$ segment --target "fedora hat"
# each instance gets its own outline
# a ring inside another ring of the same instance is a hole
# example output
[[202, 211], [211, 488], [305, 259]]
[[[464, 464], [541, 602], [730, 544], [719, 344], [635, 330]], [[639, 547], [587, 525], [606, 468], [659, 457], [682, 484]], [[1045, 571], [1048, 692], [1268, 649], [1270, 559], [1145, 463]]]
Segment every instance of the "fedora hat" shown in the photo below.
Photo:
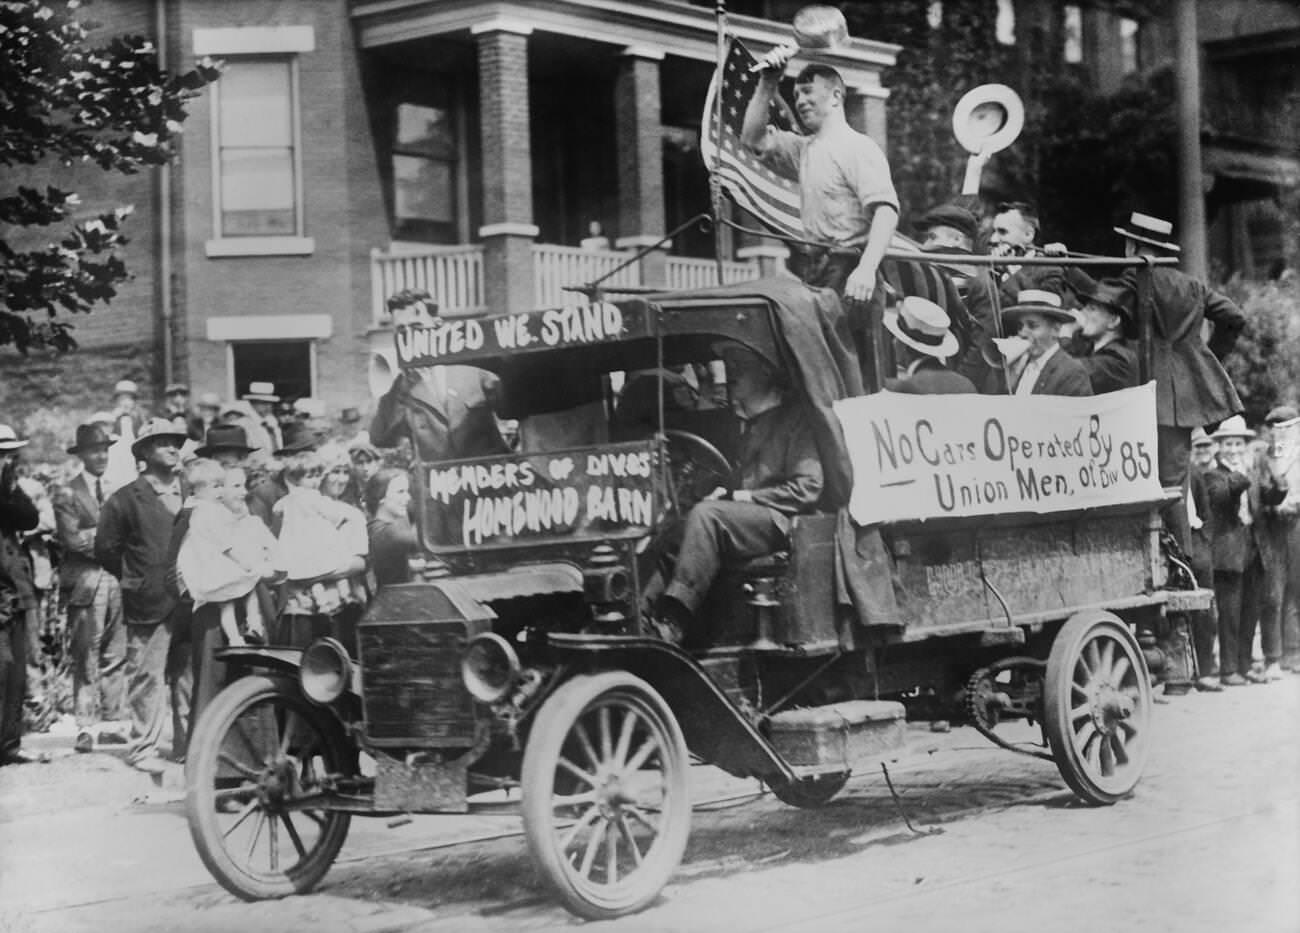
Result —
[[127, 394], [134, 396], [139, 396], [139, 389], [137, 383], [132, 380], [124, 379], [117, 382], [114, 387], [113, 392], [113, 396]]
[[896, 309], [888, 309], [884, 312], [883, 325], [897, 340], [923, 354], [942, 359], [955, 355], [959, 348], [958, 340], [951, 330], [949, 317], [938, 304], [916, 296], [906, 296]]
[[1136, 310], [1136, 295], [1128, 285], [1119, 279], [1104, 279], [1097, 283], [1093, 291], [1081, 294], [1084, 304], [1097, 304], [1129, 321], [1135, 320]]
[[1018, 327], [1020, 318], [1027, 313], [1035, 313], [1052, 320], [1062, 323], [1069, 323], [1075, 320], [1074, 316], [1068, 311], [1064, 309], [1061, 297], [1054, 292], [1038, 289], [1025, 289], [1018, 294], [1016, 303], [1004, 309], [1002, 313], [1003, 321], [1009, 327]]
[[297, 419], [286, 424], [283, 429], [283, 445], [273, 452], [275, 456], [286, 456], [315, 450], [329, 438], [329, 428], [316, 419]]
[[250, 383], [248, 390], [241, 398], [250, 401], [276, 402], [280, 400], [280, 396], [275, 393], [275, 383], [256, 381]]
[[246, 431], [242, 426], [234, 424], [214, 424], [208, 428], [204, 438], [204, 444], [195, 450], [195, 454], [200, 457], [207, 457], [219, 451], [238, 451], [241, 456], [245, 456], [256, 449], [248, 444]]
[[1203, 427], [1195, 427], [1192, 433], [1190, 442], [1193, 447], [1209, 445], [1216, 443], [1215, 439], [1211, 435], [1207, 434]]
[[1265, 423], [1271, 426], [1288, 423], [1300, 418], [1300, 414], [1294, 406], [1285, 404], [1272, 408], [1266, 416]]
[[928, 211], [917, 223], [918, 230], [924, 231], [940, 226], [945, 226], [956, 230], [972, 240], [976, 237], [978, 226], [978, 220], [973, 212], [956, 204], [947, 203], [937, 206]]
[[190, 390], [189, 386], [181, 383], [170, 383], [165, 387], [164, 396], [169, 396], [181, 394], [186, 395], [190, 395]]
[[141, 458], [141, 449], [153, 441], [164, 438], [175, 440], [179, 448], [188, 439], [188, 435], [182, 431], [178, 431], [170, 420], [159, 418], [151, 418], [141, 429], [140, 433], [131, 445], [132, 454], [137, 460]]
[[1234, 415], [1221, 423], [1218, 429], [1210, 436], [1217, 441], [1226, 438], [1239, 438], [1248, 439], [1256, 436], [1254, 431], [1248, 428], [1242, 415]]
[[115, 441], [116, 437], [106, 431], [98, 424], [93, 422], [77, 426], [74, 443], [66, 449], [67, 453], [76, 454], [93, 447], [109, 446]]
[[1171, 240], [1173, 229], [1172, 222], [1139, 212], [1134, 211], [1131, 215], [1127, 226], [1115, 227], [1114, 231], [1123, 237], [1172, 252], [1180, 252], [1180, 247]]
[[11, 426], [4, 424], [0, 424], [0, 452], [14, 451], [29, 444], [28, 440], [20, 439]]

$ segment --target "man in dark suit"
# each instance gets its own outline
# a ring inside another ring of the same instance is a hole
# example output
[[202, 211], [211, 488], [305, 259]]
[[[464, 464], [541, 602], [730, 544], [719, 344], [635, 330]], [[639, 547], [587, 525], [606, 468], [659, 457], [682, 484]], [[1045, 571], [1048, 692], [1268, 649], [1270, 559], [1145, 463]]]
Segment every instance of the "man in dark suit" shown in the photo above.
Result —
[[[1153, 377], [1156, 381], [1159, 479], [1164, 487], [1183, 487], [1187, 479], [1191, 431], [1196, 427], [1216, 424], [1243, 410], [1241, 399], [1220, 362], [1232, 349], [1246, 321], [1241, 311], [1230, 299], [1209, 289], [1204, 283], [1171, 267], [1154, 267], [1150, 273], [1154, 310], [1152, 323]], [[1134, 212], [1127, 227], [1114, 228], [1126, 241], [1126, 256], [1175, 256], [1180, 248], [1171, 241], [1172, 223]], [[1189, 536], [1183, 506], [1167, 508], [1164, 519], [1186, 549]], [[1126, 270], [1124, 278], [1136, 291], [1136, 270]], [[1208, 342], [1202, 337], [1204, 321], [1210, 321], [1213, 329]]]
[[1033, 289], [1020, 292], [1016, 303], [1003, 311], [1004, 332], [1017, 335], [1028, 343], [1027, 350], [1009, 366], [1014, 395], [1092, 396], [1093, 390], [1087, 372], [1081, 363], [1062, 350], [1060, 340], [1062, 324], [1074, 322], [1073, 316], [1062, 308], [1062, 298], [1055, 293]]
[[[1003, 257], [1033, 256], [1064, 256], [1066, 251], [1064, 244], [1054, 243], [1041, 248], [1037, 243], [1040, 231], [1040, 222], [1036, 208], [1027, 201], [1003, 202], [996, 207], [989, 236], [990, 254]], [[1000, 267], [999, 280], [1001, 302], [1004, 306], [1013, 304], [1021, 292], [1027, 290], [1049, 291], [1062, 297], [1066, 308], [1075, 307], [1075, 296], [1091, 292], [1095, 283], [1081, 268], [1070, 266], [1021, 265]]]
[[[380, 398], [370, 428], [370, 442], [379, 447], [395, 447], [402, 436], [411, 439], [420, 460], [426, 462], [507, 453], [508, 449], [497, 425], [493, 410], [499, 381], [495, 375], [470, 365], [433, 366], [420, 371], [404, 371], [397, 376], [389, 390]], [[388, 307], [395, 327], [439, 325], [438, 306], [426, 291], [404, 290], [388, 299]]]
[[36, 528], [39, 523], [38, 509], [17, 482], [17, 452], [29, 442], [20, 439], [9, 425], [0, 424], [0, 765], [21, 764], [37, 760], [22, 752], [21, 745], [24, 724], [23, 707], [27, 686], [27, 658], [29, 627], [38, 623], [36, 595], [30, 563], [21, 545], [22, 533]]
[[1135, 332], [1135, 295], [1123, 281], [1108, 279], [1099, 283], [1093, 291], [1084, 297], [1080, 315], [1080, 334], [1088, 342], [1088, 353], [1078, 357], [1088, 374], [1095, 395], [1138, 385], [1139, 373], [1137, 353], [1130, 338]]
[[1217, 467], [1206, 474], [1208, 503], [1215, 529], [1213, 545], [1214, 582], [1219, 621], [1221, 682], [1227, 686], [1266, 682], [1265, 676], [1252, 670], [1253, 637], [1260, 607], [1263, 587], [1263, 570], [1254, 527], [1262, 508], [1279, 504], [1286, 495], [1286, 487], [1274, 477], [1259, 477], [1253, 482], [1246, 452], [1248, 439], [1255, 437], [1241, 416], [1232, 416], [1212, 435], [1219, 445]]
[[[1188, 554], [1191, 568], [1199, 586], [1214, 590], [1213, 542], [1215, 537], [1214, 514], [1210, 506], [1209, 486], [1218, 480], [1208, 476], [1216, 467], [1217, 442], [1200, 427], [1193, 432], [1188, 507], [1192, 546]], [[1191, 613], [1190, 618], [1193, 645], [1197, 664], [1196, 689], [1203, 692], [1222, 692], [1215, 651], [1218, 629], [1218, 615], [1213, 603], [1210, 608]]]
[[670, 581], [656, 603], [655, 622], [663, 638], [680, 644], [723, 564], [741, 562], [785, 548], [794, 515], [814, 511], [823, 491], [824, 474], [812, 431], [812, 419], [781, 373], [756, 353], [738, 344], [727, 343], [721, 348], [733, 410], [745, 423], [733, 473], [734, 489], [718, 488], [690, 509], [682, 526], [680, 547]]
[[174, 638], [176, 598], [166, 586], [169, 547], [174, 521], [184, 502], [178, 471], [180, 449], [188, 435], [175, 430], [169, 422], [156, 419], [148, 423], [132, 446], [133, 456], [145, 466], [138, 479], [116, 491], [102, 506], [95, 536], [94, 553], [97, 562], [120, 580], [126, 630], [126, 678], [134, 744], [131, 763], [144, 770], [161, 769], [159, 745], [165, 730], [168, 701], [166, 685], [171, 687], [173, 757], [177, 756], [177, 745], [183, 745], [188, 707], [188, 656], [182, 639]]
[[78, 426], [74, 444], [66, 450], [80, 459], [83, 468], [68, 483], [55, 491], [56, 534], [63, 556], [60, 568], [60, 583], [71, 636], [71, 662], [73, 678], [73, 703], [78, 729], [74, 747], [84, 753], [92, 750], [95, 739], [92, 729], [103, 721], [118, 721], [124, 718], [124, 674], [126, 633], [119, 584], [94, 558], [97, 522], [108, 491], [104, 477], [112, 437], [95, 423]]
[[938, 305], [925, 299], [910, 296], [903, 299], [896, 309], [886, 309], [883, 324], [896, 340], [895, 355], [903, 369], [900, 377], [886, 380], [885, 390], [906, 394], [946, 394], [977, 393], [976, 387], [968, 378], [949, 369], [946, 361], [959, 350], [957, 338], [950, 330], [949, 318]]

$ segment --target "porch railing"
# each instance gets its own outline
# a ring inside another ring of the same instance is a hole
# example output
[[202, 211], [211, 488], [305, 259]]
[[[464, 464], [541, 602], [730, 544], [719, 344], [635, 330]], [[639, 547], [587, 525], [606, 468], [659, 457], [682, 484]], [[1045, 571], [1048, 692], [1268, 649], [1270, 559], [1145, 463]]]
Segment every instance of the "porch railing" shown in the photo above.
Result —
[[398, 252], [387, 252], [375, 249], [371, 253], [373, 323], [379, 324], [388, 321], [386, 302], [388, 297], [404, 289], [423, 289], [431, 294], [442, 312], [454, 315], [470, 315], [487, 311], [484, 283], [482, 246], [468, 244], [452, 246], [435, 246]]
[[[609, 250], [589, 250], [577, 247], [548, 244], [533, 244], [535, 308], [578, 306], [587, 303], [586, 297], [578, 292], [566, 290], [564, 286], [578, 286], [605, 276], [629, 259], [629, 253]], [[642, 282], [638, 263], [632, 263], [604, 280], [602, 284], [606, 286], [640, 286]]]
[[[667, 262], [667, 279], [669, 289], [686, 289], [705, 288], [718, 285], [717, 264], [714, 260], [684, 257], [670, 257]], [[723, 284], [730, 284], [758, 278], [761, 272], [756, 262], [724, 261], [722, 265], [723, 277]]]
[[[430, 246], [395, 251], [371, 250], [373, 322], [376, 326], [387, 323], [386, 298], [403, 289], [424, 289], [431, 294], [445, 314], [470, 315], [488, 312], [484, 280], [483, 246], [473, 244]], [[551, 244], [533, 244], [534, 308], [576, 306], [585, 303], [586, 297], [565, 287], [585, 284], [603, 276], [628, 259], [630, 254], [622, 251], [594, 250]], [[717, 266], [713, 260], [670, 256], [665, 263], [668, 289], [689, 289], [717, 285]], [[731, 283], [757, 278], [761, 273], [757, 262], [726, 261], [723, 265], [724, 282]], [[605, 286], [642, 286], [641, 267], [635, 262], [605, 279]]]

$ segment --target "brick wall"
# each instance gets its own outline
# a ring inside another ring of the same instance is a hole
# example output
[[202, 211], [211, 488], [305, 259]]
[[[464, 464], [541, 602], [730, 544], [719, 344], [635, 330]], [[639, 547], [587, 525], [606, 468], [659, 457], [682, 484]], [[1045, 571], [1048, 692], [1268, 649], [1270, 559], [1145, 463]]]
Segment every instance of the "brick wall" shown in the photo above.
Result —
[[484, 224], [508, 222], [531, 223], [532, 201], [527, 37], [507, 32], [490, 32], [478, 36], [478, 56], [481, 102], [484, 196]]

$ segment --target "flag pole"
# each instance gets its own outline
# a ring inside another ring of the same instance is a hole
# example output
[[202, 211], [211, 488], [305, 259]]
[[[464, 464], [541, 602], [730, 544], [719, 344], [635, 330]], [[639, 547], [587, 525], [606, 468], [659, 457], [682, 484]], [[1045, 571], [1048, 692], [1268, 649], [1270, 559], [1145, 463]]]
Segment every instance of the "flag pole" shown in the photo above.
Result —
[[724, 242], [726, 238], [722, 217], [724, 198], [720, 172], [723, 138], [722, 128], [723, 110], [723, 97], [722, 88], [724, 64], [727, 56], [727, 13], [725, 0], [715, 0], [716, 41], [715, 46], [716, 66], [714, 80], [714, 116], [713, 127], [716, 137], [713, 162], [710, 175], [711, 212], [713, 217], [715, 260], [717, 281], [719, 285], [724, 284]]

